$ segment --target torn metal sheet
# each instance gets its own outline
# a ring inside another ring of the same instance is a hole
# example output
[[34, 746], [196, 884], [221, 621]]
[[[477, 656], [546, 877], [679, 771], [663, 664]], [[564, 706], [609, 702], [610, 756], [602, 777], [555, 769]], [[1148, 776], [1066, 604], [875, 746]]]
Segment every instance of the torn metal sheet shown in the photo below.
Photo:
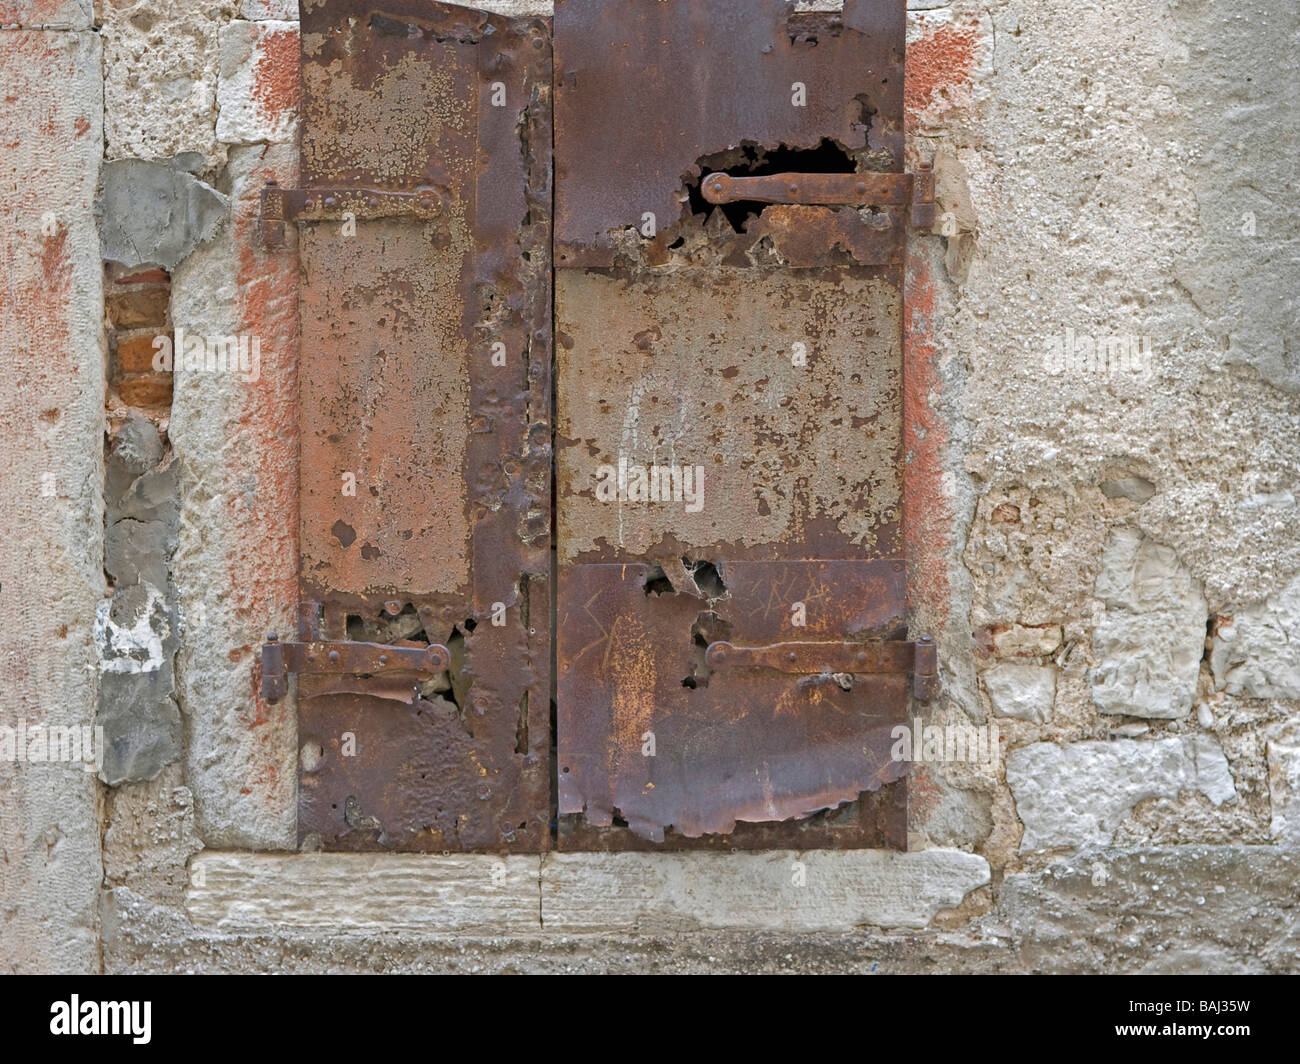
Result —
[[335, 849], [480, 850], [538, 851], [550, 845], [549, 699], [550, 507], [550, 40], [547, 20], [505, 18], [454, 5], [410, 0], [320, 0], [303, 6], [301, 188], [272, 194], [272, 213], [297, 224], [301, 263], [301, 641], [374, 643], [358, 670], [389, 647], [445, 647], [446, 666], [438, 672], [299, 674], [300, 832], [304, 845]]
[[[905, 6], [900, 0], [845, 0], [843, 12], [798, 13], [784, 0], [658, 0], [654, 3], [556, 0], [556, 261], [560, 266], [612, 266], [632, 254], [648, 264], [664, 262], [667, 248], [690, 227], [691, 191], [705, 174], [703, 160], [747, 146], [812, 151], [830, 141], [853, 157], [856, 170], [901, 172], [903, 156], [902, 106]], [[885, 216], [901, 232], [905, 216], [899, 208]]]
[[738, 821], [795, 820], [846, 804], [901, 777], [906, 766], [890, 758], [898, 707], [905, 703], [906, 676], [902, 672], [785, 674], [746, 664], [711, 668], [705, 646], [721, 637], [732, 644], [765, 646], [791, 638], [843, 642], [869, 655], [904, 630], [905, 578], [901, 561], [725, 562], [717, 566], [724, 592], [709, 601], [652, 587], [652, 567], [636, 563], [575, 566], [564, 574], [557, 611], [558, 647], [559, 814], [582, 814], [589, 825], [603, 828], [621, 819], [632, 833], [653, 841], [663, 841], [666, 827], [685, 837], [732, 833]]

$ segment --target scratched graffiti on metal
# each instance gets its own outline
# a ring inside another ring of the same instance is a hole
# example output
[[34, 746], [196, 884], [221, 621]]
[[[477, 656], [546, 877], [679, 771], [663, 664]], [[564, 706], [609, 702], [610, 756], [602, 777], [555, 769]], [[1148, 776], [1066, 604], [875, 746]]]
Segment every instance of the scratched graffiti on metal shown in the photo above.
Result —
[[[645, 564], [578, 565], [561, 579], [557, 616], [559, 639], [559, 813], [584, 814], [589, 825], [608, 826], [619, 815], [633, 833], [659, 841], [668, 825], [685, 837], [733, 832], [737, 821], [781, 821], [840, 806], [901, 777], [904, 766], [889, 757], [897, 705], [904, 703], [906, 677], [900, 672], [843, 674], [815, 671], [797, 678], [750, 664], [724, 669], [711, 666], [707, 646], [719, 640], [738, 646], [766, 646], [797, 634], [801, 641], [837, 640], [865, 649], [902, 632], [904, 574], [900, 563], [845, 561], [789, 562], [726, 562], [717, 568], [722, 591], [718, 598], [646, 589], [653, 570]], [[807, 624], [791, 629], [791, 603], [802, 603]], [[653, 754], [646, 753], [647, 735], [653, 736]]]

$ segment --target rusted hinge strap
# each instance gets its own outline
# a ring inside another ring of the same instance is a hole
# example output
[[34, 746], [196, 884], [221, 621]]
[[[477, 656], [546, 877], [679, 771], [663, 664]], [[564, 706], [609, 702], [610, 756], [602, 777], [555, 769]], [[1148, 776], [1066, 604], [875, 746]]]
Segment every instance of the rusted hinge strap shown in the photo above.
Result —
[[357, 220], [399, 216], [433, 219], [442, 213], [443, 199], [434, 188], [424, 187], [408, 192], [358, 188], [283, 189], [273, 179], [262, 189], [259, 225], [264, 241], [272, 247], [283, 244], [285, 222], [339, 220], [349, 213]]
[[742, 647], [723, 641], [710, 643], [704, 659], [711, 668], [735, 667], [772, 669], [795, 674], [843, 673], [854, 674], [909, 672], [913, 674], [913, 688], [916, 698], [927, 700], [938, 691], [937, 651], [934, 639], [926, 634], [914, 642], [898, 640], [872, 643], [816, 642], [787, 642], [758, 647]]
[[701, 186], [704, 199], [715, 204], [750, 201], [780, 204], [874, 206], [907, 205], [911, 207], [911, 225], [924, 228], [932, 226], [934, 218], [934, 174], [929, 164], [922, 164], [915, 173], [786, 173], [756, 176], [734, 176], [723, 173], [711, 173], [704, 178]]
[[342, 674], [347, 675], [377, 675], [393, 673], [412, 673], [428, 678], [448, 669], [451, 660], [448, 648], [440, 644], [402, 646], [346, 641], [280, 642], [273, 632], [262, 647], [261, 697], [269, 701], [276, 701], [287, 693], [288, 673]]

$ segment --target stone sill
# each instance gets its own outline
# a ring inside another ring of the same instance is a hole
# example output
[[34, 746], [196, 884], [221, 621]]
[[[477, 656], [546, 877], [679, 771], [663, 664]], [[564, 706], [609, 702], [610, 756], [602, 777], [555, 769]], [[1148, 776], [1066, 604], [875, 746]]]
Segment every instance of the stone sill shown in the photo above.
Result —
[[882, 851], [774, 851], [757, 854], [672, 853], [548, 854], [543, 856], [201, 853], [191, 858], [184, 906], [195, 927], [244, 934], [310, 929], [334, 932], [487, 933], [497, 934], [719, 931], [848, 931], [864, 927], [921, 929], [940, 911], [957, 907], [969, 892], [990, 882], [990, 868], [984, 857], [959, 851], [934, 849], [905, 853]]

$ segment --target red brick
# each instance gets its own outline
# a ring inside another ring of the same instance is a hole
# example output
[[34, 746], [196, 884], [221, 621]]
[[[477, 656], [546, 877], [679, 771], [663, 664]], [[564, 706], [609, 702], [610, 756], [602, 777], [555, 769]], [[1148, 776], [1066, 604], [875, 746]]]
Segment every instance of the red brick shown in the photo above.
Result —
[[158, 351], [154, 346], [154, 339], [163, 333], [152, 331], [142, 333], [136, 333], [116, 338], [116, 359], [118, 372], [123, 374], [136, 373], [150, 373], [154, 371], [153, 360]]
[[154, 325], [162, 326], [166, 324], [171, 291], [168, 286], [155, 285], [114, 291], [106, 297], [106, 308], [110, 322], [115, 326], [127, 328]]
[[170, 407], [172, 396], [172, 374], [158, 373], [126, 377], [117, 382], [117, 390], [122, 401], [129, 406], [138, 407]]
[[164, 270], [155, 268], [131, 272], [115, 278], [114, 283], [118, 285], [141, 284], [170, 284], [170, 275]]

